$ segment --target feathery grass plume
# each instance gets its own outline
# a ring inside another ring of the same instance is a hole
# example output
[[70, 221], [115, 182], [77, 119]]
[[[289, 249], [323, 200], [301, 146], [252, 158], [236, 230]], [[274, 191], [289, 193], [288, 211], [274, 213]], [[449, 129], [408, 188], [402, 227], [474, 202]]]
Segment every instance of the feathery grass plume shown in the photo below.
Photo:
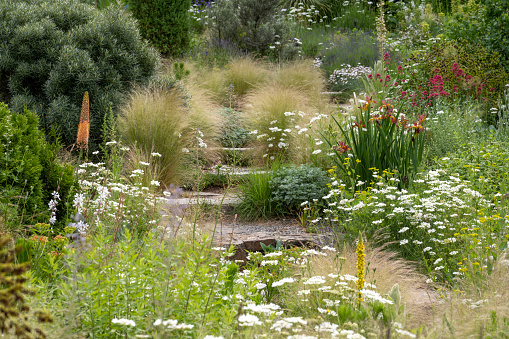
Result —
[[315, 112], [328, 113], [326, 112], [329, 105], [325, 96], [320, 94], [326, 90], [324, 77], [320, 69], [313, 66], [313, 60], [297, 60], [297, 61], [285, 63], [274, 73], [274, 81], [278, 84], [286, 88], [292, 88], [302, 92], [302, 95], [308, 98], [315, 108]]
[[[0, 281], [2, 285], [0, 292], [0, 333], [7, 334], [15, 334], [17, 338], [46, 338], [46, 334], [38, 328], [34, 328], [28, 323], [27, 314], [30, 310], [26, 303], [26, 296], [34, 293], [25, 286], [27, 279], [24, 275], [29, 269], [28, 264], [15, 264], [15, 257], [18, 250], [11, 247], [11, 238], [2, 234], [0, 237]], [[47, 313], [38, 312], [37, 317], [39, 322], [52, 322], [51, 317]]]
[[260, 62], [247, 57], [235, 58], [226, 66], [225, 77], [227, 86], [233, 85], [235, 94], [240, 97], [243, 96], [267, 79], [269, 75], [268, 69]]
[[[209, 147], [198, 149], [201, 162], [208, 164], [218, 158], [218, 152], [213, 149], [212, 141], [216, 136], [219, 123], [215, 120], [219, 115], [210, 111], [214, 107], [207, 98], [206, 94], [198, 90], [193, 86], [188, 86], [189, 101], [185, 99], [178, 89], [166, 89], [157, 87], [150, 89], [139, 88], [132, 93], [119, 118], [119, 128], [123, 138], [134, 153], [130, 154], [131, 160], [147, 162], [148, 157], [153, 170], [151, 180], [156, 180], [161, 182], [162, 187], [172, 184], [181, 184], [190, 171], [186, 168], [192, 161], [191, 153], [196, 146], [196, 131], [198, 127], [203, 134], [202, 138]], [[149, 157], [154, 152], [161, 153], [160, 157]]]
[[359, 238], [356, 250], [357, 258], [357, 275], [358, 281], [357, 279], [358, 299], [358, 305], [363, 299], [361, 290], [363, 289], [365, 280], [365, 247], [363, 243], [362, 236], [362, 235], [359, 231]]
[[78, 128], [77, 143], [78, 148], [88, 151], [88, 144], [90, 127], [89, 116], [89, 98], [88, 91], [86, 91], [83, 98], [79, 124]]
[[[312, 111], [309, 101], [301, 92], [293, 88], [285, 87], [275, 83], [271, 83], [264, 87], [252, 92], [247, 97], [247, 111], [251, 120], [251, 127], [259, 132], [256, 143], [258, 147], [255, 149], [254, 159], [263, 160], [262, 155], [266, 154], [270, 157], [282, 157], [293, 160], [292, 162], [299, 163], [301, 155], [298, 150], [294, 149], [295, 139], [303, 137], [308, 138], [303, 134], [288, 134], [285, 130], [295, 130], [295, 126], [301, 124], [302, 119], [298, 112], [308, 112]], [[285, 144], [284, 147], [277, 147], [280, 142]], [[266, 135], [268, 138], [261, 138], [260, 135]], [[288, 112], [295, 112], [289, 115]]]

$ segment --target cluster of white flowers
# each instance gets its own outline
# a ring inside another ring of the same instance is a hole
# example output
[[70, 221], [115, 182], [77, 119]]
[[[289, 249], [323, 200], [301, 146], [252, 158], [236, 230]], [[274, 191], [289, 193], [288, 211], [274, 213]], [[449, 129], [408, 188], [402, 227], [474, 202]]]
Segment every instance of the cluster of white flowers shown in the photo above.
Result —
[[133, 320], [125, 319], [120, 319], [114, 318], [113, 320], [112, 318], [112, 323], [124, 326], [128, 326], [135, 327], [136, 325], [134, 321]]
[[176, 330], [189, 329], [193, 329], [195, 325], [190, 324], [180, 323], [179, 325], [178, 320], [172, 319], [164, 320], [164, 321], [161, 319], [157, 319], [153, 324], [153, 326], [166, 326], [167, 329]]
[[354, 67], [348, 64], [342, 64], [341, 67], [343, 68], [334, 70], [330, 76], [328, 82], [334, 84], [347, 85], [353, 80], [357, 80], [364, 76], [372, 73], [372, 69], [369, 67], [363, 66], [359, 64]]

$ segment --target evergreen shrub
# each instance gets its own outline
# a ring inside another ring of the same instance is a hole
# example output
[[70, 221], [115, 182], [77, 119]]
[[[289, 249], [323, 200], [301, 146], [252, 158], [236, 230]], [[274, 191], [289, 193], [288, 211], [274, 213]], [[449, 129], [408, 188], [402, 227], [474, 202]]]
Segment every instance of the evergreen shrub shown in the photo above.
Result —
[[59, 129], [65, 144], [75, 143], [80, 112], [80, 105], [84, 92], [88, 91], [90, 95], [90, 148], [94, 150], [101, 139], [101, 128], [104, 117], [112, 107], [114, 111], [121, 103], [124, 94], [132, 88], [133, 84], [146, 82], [154, 73], [158, 60], [157, 52], [141, 39], [135, 20], [121, 6], [110, 6], [100, 11], [89, 5], [72, 0], [7, 0], [0, 3], [0, 83], [0, 100], [9, 103], [12, 110], [22, 113], [25, 106], [39, 114], [41, 124], [47, 133], [56, 125]]
[[209, 15], [211, 19], [211, 39], [215, 41], [221, 41], [232, 42], [241, 48], [259, 55], [267, 55], [270, 50], [271, 45], [276, 42], [280, 43], [285, 41], [288, 29], [282, 17], [279, 13], [280, 0], [217, 0]]
[[129, 10], [131, 10], [135, 18], [137, 18], [142, 36], [151, 42], [158, 48], [161, 53], [173, 56], [179, 55], [186, 51], [189, 46], [190, 40], [190, 23], [189, 12], [191, 5], [191, 0], [127, 0]]
[[[51, 192], [59, 192], [60, 198], [56, 211], [56, 218], [57, 222], [54, 226], [61, 228], [67, 220], [67, 212], [65, 204], [74, 185], [74, 170], [72, 166], [59, 164], [56, 157], [58, 145], [46, 143], [43, 132], [38, 129], [38, 120], [36, 114], [25, 109], [23, 113], [10, 112], [8, 106], [0, 102], [0, 186], [2, 190], [0, 194], [0, 204], [2, 212], [16, 213], [20, 219], [19, 224], [30, 222], [42, 221], [47, 222], [49, 218], [48, 203], [52, 198]], [[17, 206], [17, 212], [7, 209], [7, 206]], [[8, 224], [8, 218], [3, 217]]]

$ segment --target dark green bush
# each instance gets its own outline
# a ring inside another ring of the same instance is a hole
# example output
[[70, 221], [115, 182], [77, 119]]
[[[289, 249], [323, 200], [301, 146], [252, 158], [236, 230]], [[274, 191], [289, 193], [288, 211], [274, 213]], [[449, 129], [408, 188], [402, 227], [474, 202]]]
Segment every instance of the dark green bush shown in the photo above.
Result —
[[489, 50], [498, 53], [501, 57], [501, 61], [508, 73], [509, 71], [509, 33], [509, 0], [481, 0], [474, 2], [469, 0], [468, 5], [459, 6], [454, 16], [454, 19], [449, 21], [445, 33], [448, 38], [453, 39], [463, 39], [474, 45], [480, 44]]
[[322, 201], [322, 197], [326, 195], [328, 191], [327, 184], [329, 180], [325, 172], [319, 168], [306, 164], [295, 167], [288, 167], [280, 169], [270, 180], [269, 184], [272, 191], [272, 202], [282, 210], [288, 211], [295, 211], [306, 201], [310, 202], [317, 198], [319, 205]]
[[4, 203], [18, 204], [20, 209], [24, 209], [26, 214], [32, 215], [38, 207], [42, 206], [42, 185], [41, 176], [43, 168], [38, 155], [43, 151], [45, 141], [43, 133], [38, 128], [38, 121], [36, 115], [28, 111], [23, 114], [11, 113], [6, 104], [0, 103], [0, 186], [4, 194], [8, 193], [9, 196], [1, 196]]
[[75, 142], [83, 93], [88, 90], [90, 97], [90, 146], [93, 150], [101, 140], [101, 128], [104, 117], [112, 107], [114, 111], [121, 103], [124, 94], [136, 83], [144, 83], [154, 74], [158, 59], [157, 53], [142, 41], [134, 20], [122, 7], [112, 6], [100, 11], [88, 5], [71, 0], [7, 0], [0, 3], [0, 85], [0, 99], [9, 102], [12, 110], [22, 112], [25, 106], [38, 113], [42, 125], [47, 134], [55, 126], [59, 127], [64, 143], [71, 144]]
[[190, 24], [189, 11], [191, 4], [190, 0], [127, 0], [128, 8], [138, 20], [142, 36], [151, 42], [164, 54], [174, 56], [179, 55], [186, 51], [189, 46], [190, 40]]
[[[59, 192], [60, 198], [56, 215], [57, 223], [53, 226], [61, 228], [67, 220], [67, 211], [65, 204], [74, 185], [74, 170], [72, 166], [59, 164], [56, 157], [58, 146], [46, 143], [43, 132], [38, 129], [38, 122], [37, 115], [25, 109], [23, 113], [10, 112], [6, 104], [0, 103], [0, 188], [0, 205], [2, 209], [1, 213], [14, 213], [6, 207], [12, 205], [16, 206], [17, 211], [17, 224], [34, 223], [38, 221], [47, 222], [49, 218], [48, 203], [52, 198], [52, 192]], [[8, 225], [8, 221], [4, 214], [3, 219]]]
[[285, 41], [288, 29], [281, 15], [279, 15], [279, 0], [217, 0], [215, 4], [211, 9], [210, 17], [211, 39], [214, 41], [222, 41], [231, 42], [244, 49], [259, 55], [265, 55], [270, 51], [269, 47], [276, 41]]

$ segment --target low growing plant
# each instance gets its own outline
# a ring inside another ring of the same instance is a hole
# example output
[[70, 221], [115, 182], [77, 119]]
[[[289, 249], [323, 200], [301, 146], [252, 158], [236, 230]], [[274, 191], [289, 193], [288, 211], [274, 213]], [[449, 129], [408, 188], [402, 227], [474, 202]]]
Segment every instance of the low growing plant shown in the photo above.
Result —
[[297, 167], [281, 167], [278, 171], [271, 179], [269, 183], [272, 193], [271, 201], [281, 210], [287, 213], [294, 213], [300, 208], [302, 204], [311, 201], [322, 201], [322, 197], [328, 193], [327, 184], [329, 180], [324, 171], [319, 168], [304, 164]]

